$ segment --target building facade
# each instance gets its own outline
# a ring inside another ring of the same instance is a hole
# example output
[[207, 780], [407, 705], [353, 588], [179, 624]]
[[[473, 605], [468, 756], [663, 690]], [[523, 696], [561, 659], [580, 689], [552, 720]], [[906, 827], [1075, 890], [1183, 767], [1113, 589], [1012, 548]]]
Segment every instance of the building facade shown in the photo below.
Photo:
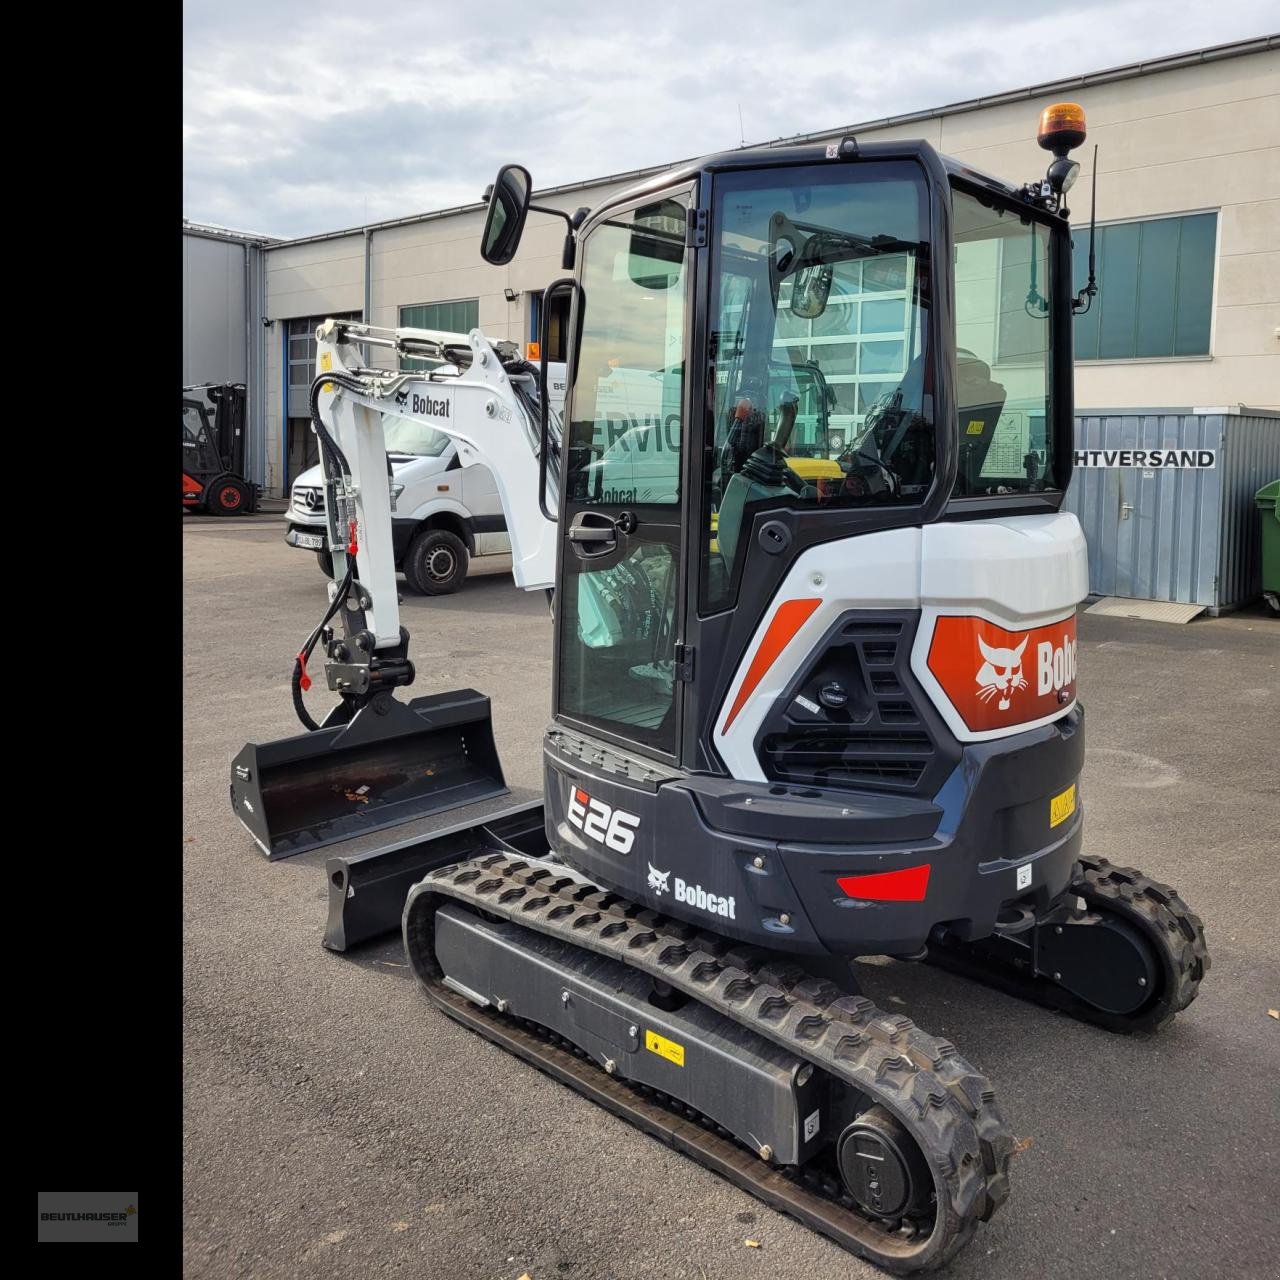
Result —
[[246, 419], [248, 479], [267, 485], [266, 356], [264, 249], [275, 242], [272, 238], [184, 220], [182, 231], [182, 385], [245, 383], [247, 388]]
[[[1089, 140], [1077, 155], [1083, 169], [1072, 196], [1078, 276], [1082, 284], [1086, 265], [1089, 193], [1097, 144], [1097, 252], [1102, 293], [1076, 327], [1076, 403], [1082, 411], [1121, 408], [1280, 407], [1280, 36], [1273, 35], [1034, 86], [925, 111], [778, 141], [832, 141], [851, 133], [862, 139], [924, 138], [941, 152], [1012, 181], [1039, 178], [1048, 157], [1034, 142], [1039, 112], [1053, 100], [1078, 100], [1087, 112]], [[522, 342], [534, 336], [541, 291], [560, 271], [563, 221], [532, 213], [518, 257], [506, 267], [490, 267], [478, 255], [484, 207], [477, 204], [261, 247], [263, 320], [262, 484], [278, 496], [314, 458], [305, 394], [314, 368], [314, 326], [326, 316], [362, 317], [380, 326], [411, 325], [464, 331], [476, 325], [492, 336]], [[593, 205], [660, 168], [538, 191], [537, 202], [567, 210]], [[994, 368], [1001, 359], [1002, 334], [973, 325], [959, 337]]]

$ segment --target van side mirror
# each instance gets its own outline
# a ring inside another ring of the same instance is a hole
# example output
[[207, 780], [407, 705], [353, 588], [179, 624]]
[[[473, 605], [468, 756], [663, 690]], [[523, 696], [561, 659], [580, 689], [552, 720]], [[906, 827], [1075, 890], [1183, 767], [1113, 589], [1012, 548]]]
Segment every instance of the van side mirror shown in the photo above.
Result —
[[505, 265], [513, 259], [519, 245], [528, 211], [532, 185], [529, 172], [520, 165], [505, 165], [500, 170], [488, 196], [488, 207], [481, 242], [481, 255], [485, 261], [493, 265]]

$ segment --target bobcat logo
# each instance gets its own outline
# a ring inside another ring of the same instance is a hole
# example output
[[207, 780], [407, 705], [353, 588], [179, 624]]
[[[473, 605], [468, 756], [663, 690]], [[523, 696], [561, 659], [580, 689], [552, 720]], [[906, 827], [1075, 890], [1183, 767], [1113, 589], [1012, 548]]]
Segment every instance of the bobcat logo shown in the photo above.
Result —
[[395, 394], [395, 400], [397, 404], [402, 407], [407, 405], [409, 393], [406, 391], [400, 391]]
[[979, 687], [978, 698], [985, 703], [999, 695], [998, 708], [1003, 711], [1010, 709], [1012, 692], [1029, 686], [1022, 672], [1022, 656], [1027, 644], [1027, 637], [1014, 649], [988, 646], [979, 634], [977, 640], [984, 661], [975, 678]]
[[669, 885], [670, 871], [662, 872], [649, 863], [648, 868], [648, 888], [659, 896], [669, 891]]

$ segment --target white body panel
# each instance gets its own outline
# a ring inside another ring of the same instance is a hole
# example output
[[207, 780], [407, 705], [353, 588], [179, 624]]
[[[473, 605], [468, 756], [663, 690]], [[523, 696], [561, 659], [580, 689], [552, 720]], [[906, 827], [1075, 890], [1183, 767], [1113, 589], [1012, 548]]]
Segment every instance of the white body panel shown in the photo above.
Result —
[[[1084, 536], [1074, 514], [1056, 514], [973, 521], [945, 522], [860, 536], [813, 547], [798, 559], [755, 632], [719, 712], [713, 740], [733, 778], [765, 781], [753, 745], [766, 714], [837, 619], [852, 609], [920, 609], [922, 615], [911, 657], [912, 669], [957, 738], [963, 742], [981, 741], [1023, 731], [1066, 714], [1074, 703], [1066, 703], [1051, 716], [981, 733], [969, 730], [925, 664], [939, 615], [974, 615], [1010, 630], [1022, 630], [1067, 618], [1088, 594], [1088, 568]], [[819, 599], [819, 604], [771, 665], [725, 733], [724, 722], [779, 604], [792, 599]]]

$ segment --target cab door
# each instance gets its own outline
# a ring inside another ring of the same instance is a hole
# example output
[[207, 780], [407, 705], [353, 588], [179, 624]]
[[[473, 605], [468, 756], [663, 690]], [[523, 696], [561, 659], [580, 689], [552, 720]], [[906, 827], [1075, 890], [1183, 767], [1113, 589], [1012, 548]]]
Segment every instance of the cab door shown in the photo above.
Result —
[[685, 668], [682, 640], [685, 572], [681, 526], [689, 388], [686, 384], [694, 251], [686, 246], [686, 225], [695, 201], [695, 184], [684, 184], [611, 212], [580, 241], [576, 325], [580, 338], [572, 363], [561, 479], [561, 544], [556, 599], [557, 654], [555, 704], [556, 720], [647, 754], [674, 760], [678, 750]]

